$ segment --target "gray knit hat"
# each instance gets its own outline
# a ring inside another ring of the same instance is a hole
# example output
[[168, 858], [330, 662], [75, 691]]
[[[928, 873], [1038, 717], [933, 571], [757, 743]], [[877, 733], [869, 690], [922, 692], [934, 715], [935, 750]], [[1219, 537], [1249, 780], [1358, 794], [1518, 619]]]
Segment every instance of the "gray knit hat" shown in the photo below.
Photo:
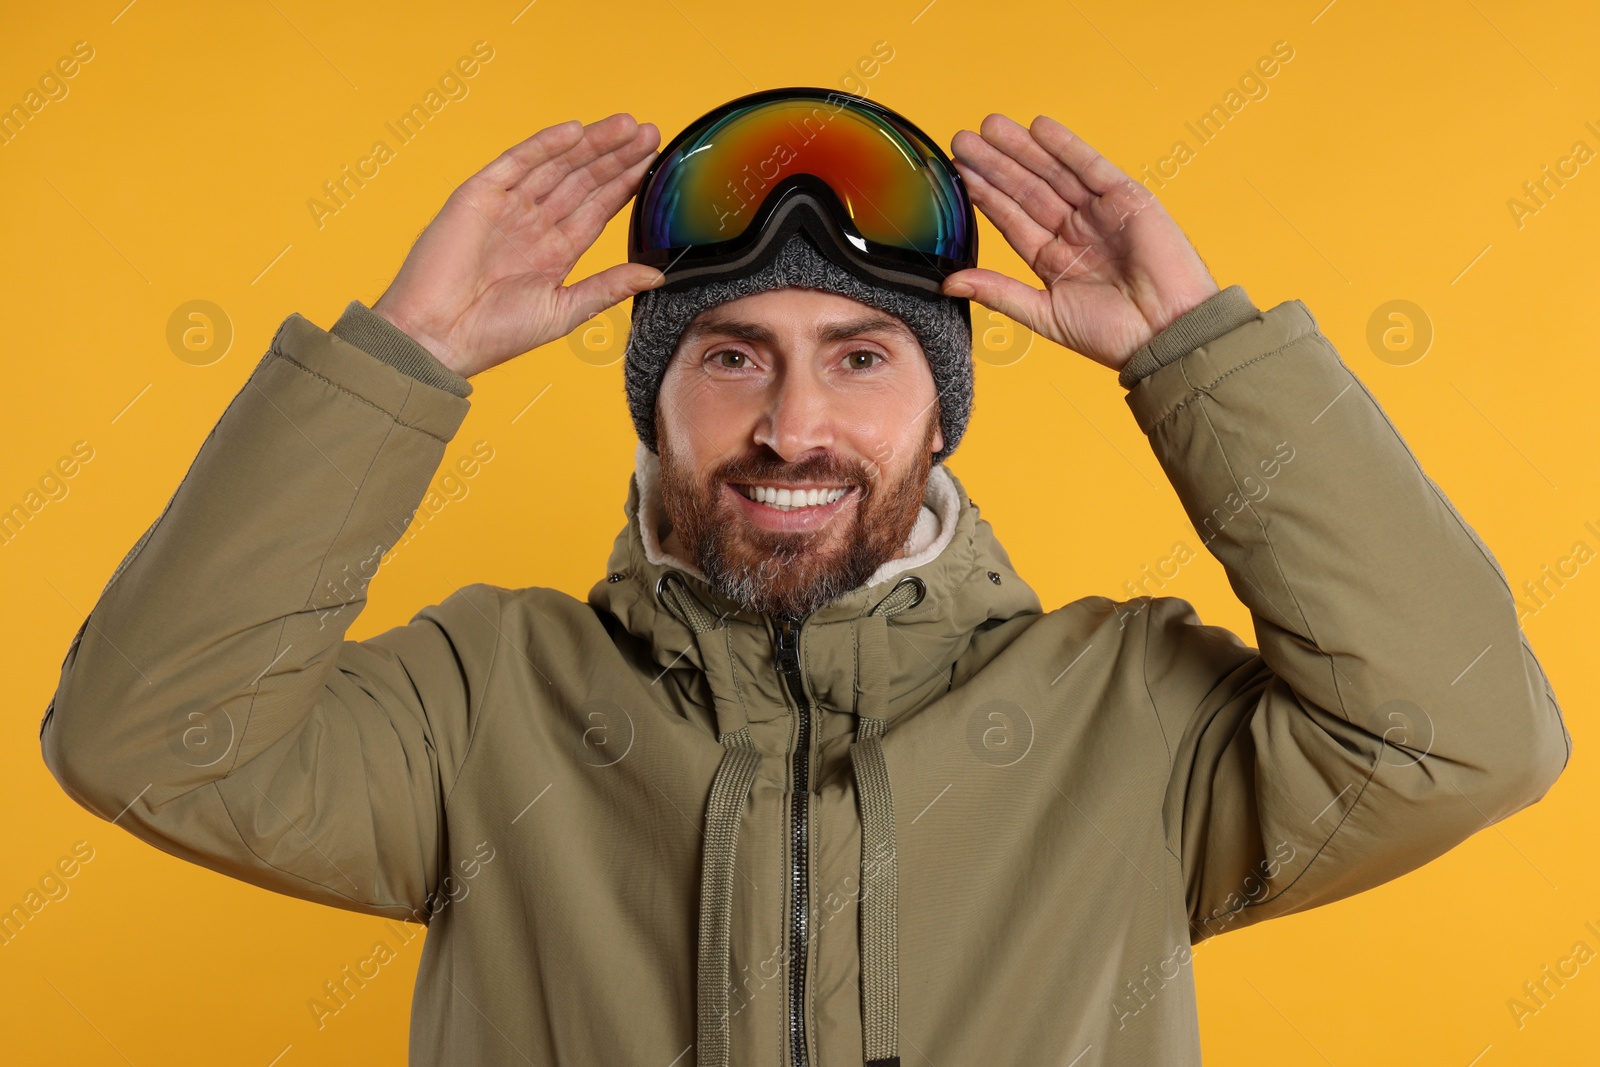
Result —
[[700, 313], [719, 304], [748, 295], [789, 286], [817, 289], [840, 294], [899, 317], [916, 335], [928, 361], [937, 391], [944, 446], [933, 458], [940, 463], [955, 450], [970, 416], [973, 398], [970, 314], [967, 300], [930, 293], [917, 294], [868, 282], [824, 256], [805, 233], [797, 231], [764, 267], [741, 277], [719, 279], [676, 291], [658, 287], [634, 295], [630, 331], [625, 352], [625, 390], [639, 439], [653, 452], [657, 451], [654, 425], [656, 396], [683, 329]]

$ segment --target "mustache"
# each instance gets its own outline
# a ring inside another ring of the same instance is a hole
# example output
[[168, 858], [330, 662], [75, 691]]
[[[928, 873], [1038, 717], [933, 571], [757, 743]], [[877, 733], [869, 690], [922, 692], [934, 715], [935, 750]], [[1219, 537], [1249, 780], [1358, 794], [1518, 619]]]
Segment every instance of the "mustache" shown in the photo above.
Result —
[[709, 479], [712, 483], [725, 481], [743, 484], [782, 484], [809, 481], [825, 482], [869, 490], [878, 480], [875, 472], [830, 453], [821, 454], [797, 463], [790, 463], [770, 451], [764, 454], [743, 456], [722, 463], [711, 472]]

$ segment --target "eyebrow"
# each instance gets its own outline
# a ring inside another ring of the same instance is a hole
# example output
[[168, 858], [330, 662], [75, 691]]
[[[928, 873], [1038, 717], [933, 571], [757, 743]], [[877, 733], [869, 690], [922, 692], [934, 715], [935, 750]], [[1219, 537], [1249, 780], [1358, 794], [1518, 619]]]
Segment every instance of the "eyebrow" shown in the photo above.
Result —
[[[916, 341], [914, 333], [900, 320], [880, 314], [869, 314], [861, 317], [822, 324], [813, 333], [819, 342], [827, 343], [869, 333], [895, 333], [907, 340]], [[738, 319], [714, 318], [693, 324], [684, 331], [682, 340], [686, 343], [696, 341], [706, 336], [727, 336], [762, 344], [776, 346], [776, 335], [771, 329], [759, 323]]]

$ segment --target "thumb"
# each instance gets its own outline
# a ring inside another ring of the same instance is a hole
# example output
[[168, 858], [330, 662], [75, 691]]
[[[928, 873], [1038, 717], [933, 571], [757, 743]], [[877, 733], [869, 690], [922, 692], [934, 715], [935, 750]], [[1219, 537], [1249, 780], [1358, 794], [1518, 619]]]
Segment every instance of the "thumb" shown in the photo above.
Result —
[[578, 323], [640, 292], [657, 286], [665, 280], [665, 275], [657, 269], [643, 264], [623, 263], [608, 268], [566, 288], [564, 294], [567, 307], [566, 325], [569, 330]]
[[941, 287], [945, 295], [970, 298], [982, 305], [1026, 325], [1037, 334], [1049, 307], [1048, 294], [999, 272], [983, 268], [974, 268], [956, 272], [945, 279]]

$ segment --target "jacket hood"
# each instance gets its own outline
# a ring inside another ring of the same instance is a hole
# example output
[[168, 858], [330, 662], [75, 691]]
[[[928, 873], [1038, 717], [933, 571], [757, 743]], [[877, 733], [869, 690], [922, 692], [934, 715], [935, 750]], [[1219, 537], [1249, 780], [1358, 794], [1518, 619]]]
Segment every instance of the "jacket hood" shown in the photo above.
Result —
[[[881, 566], [868, 582], [807, 617], [804, 628], [813, 633], [860, 623], [902, 582], [915, 578], [922, 586], [920, 601], [887, 620], [904, 640], [890, 640], [885, 714], [890, 719], [928, 694], [911, 680], [941, 674], [948, 680], [950, 667], [969, 645], [973, 632], [988, 622], [1042, 611], [1037, 594], [1014, 572], [1009, 557], [955, 475], [942, 464], [934, 464], [925, 490], [923, 511], [907, 543], [908, 553]], [[664, 576], [674, 573], [722, 625], [769, 631], [770, 619], [743, 609], [714, 590], [695, 566], [681, 555], [660, 503], [659, 458], [639, 444], [624, 509], [627, 523], [615, 540], [604, 578], [589, 591], [588, 603], [613, 615], [629, 633], [648, 644], [658, 667], [705, 667], [692, 629], [663, 602], [659, 593]]]

